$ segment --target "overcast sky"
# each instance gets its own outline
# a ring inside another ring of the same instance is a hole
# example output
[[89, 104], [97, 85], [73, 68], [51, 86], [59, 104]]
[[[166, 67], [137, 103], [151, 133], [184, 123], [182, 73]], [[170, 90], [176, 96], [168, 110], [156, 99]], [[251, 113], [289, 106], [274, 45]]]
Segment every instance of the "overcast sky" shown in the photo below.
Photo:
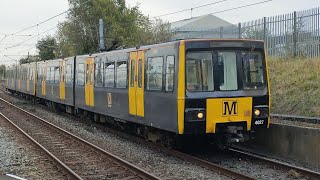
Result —
[[[11, 34], [28, 27], [36, 24], [48, 18], [58, 14], [68, 9], [68, 0], [0, 0], [1, 7], [0, 16], [0, 64], [13, 62], [13, 60], [9, 60], [9, 58], [4, 56], [5, 55], [17, 60], [22, 57], [17, 55], [26, 55], [29, 51], [31, 55], [36, 53], [35, 45], [37, 40], [48, 34], [53, 35], [56, 31], [56, 29], [51, 30], [39, 36], [29, 36], [38, 34], [52, 28], [56, 27], [57, 24], [65, 19], [65, 15], [59, 17], [26, 31], [19, 33], [21, 36], [5, 36], [5, 34]], [[320, 6], [320, 0], [273, 0], [273, 1], [250, 7], [214, 14], [215, 15], [232, 23], [244, 22], [260, 18], [266, 16], [266, 17], [281, 14], [308, 9]], [[153, 17], [165, 14], [211, 3], [220, 1], [222, 0], [127, 0], [127, 4], [132, 7], [132, 6], [139, 5], [141, 11], [146, 15]], [[263, 1], [264, 0], [226, 0], [226, 1], [201, 8], [195, 9], [191, 12], [193, 17], [220, 11]], [[164, 20], [171, 22], [192, 17], [190, 9], [189, 11], [161, 17]], [[8, 48], [33, 37], [34, 38], [25, 42], [21, 45], [12, 48]]]

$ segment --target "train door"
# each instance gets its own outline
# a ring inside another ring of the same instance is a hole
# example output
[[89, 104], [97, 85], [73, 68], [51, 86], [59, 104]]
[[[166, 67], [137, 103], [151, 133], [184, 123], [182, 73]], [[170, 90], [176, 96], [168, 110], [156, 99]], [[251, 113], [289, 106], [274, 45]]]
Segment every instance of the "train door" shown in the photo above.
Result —
[[30, 91], [30, 64], [27, 64], [26, 69], [27, 67], [27, 75], [26, 79], [27, 85], [27, 93], [31, 92]]
[[59, 66], [60, 73], [59, 71], [60, 75], [59, 88], [60, 97], [60, 100], [65, 100], [65, 62], [66, 61], [63, 60], [59, 61], [59, 63], [60, 68]]
[[138, 116], [143, 117], [144, 117], [144, 51], [137, 51], [135, 52], [131, 52], [130, 55], [129, 76], [129, 114]]
[[21, 65], [19, 65], [18, 68], [18, 79], [17, 77], [18, 81], [18, 90], [21, 91]]
[[42, 88], [42, 95], [45, 96], [46, 96], [46, 77], [47, 79], [46, 75], [47, 77], [47, 72], [46, 63], [43, 63], [42, 70], [42, 78], [41, 82]]
[[87, 106], [94, 106], [94, 58], [92, 57], [88, 57], [86, 61], [85, 76], [85, 102]]

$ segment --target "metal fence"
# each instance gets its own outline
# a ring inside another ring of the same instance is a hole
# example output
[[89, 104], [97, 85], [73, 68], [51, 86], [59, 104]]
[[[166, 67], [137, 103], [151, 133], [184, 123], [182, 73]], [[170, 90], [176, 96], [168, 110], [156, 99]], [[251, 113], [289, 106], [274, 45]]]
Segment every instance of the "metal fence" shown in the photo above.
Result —
[[267, 51], [268, 55], [275, 56], [297, 56], [316, 57], [320, 57], [320, 8], [316, 8], [307, 10], [269, 17], [266, 17], [248, 22], [240, 23], [233, 25], [221, 27], [214, 29], [203, 29], [199, 30], [191, 29], [186, 29], [174, 33], [175, 38], [243, 38], [263, 40], [266, 42]]

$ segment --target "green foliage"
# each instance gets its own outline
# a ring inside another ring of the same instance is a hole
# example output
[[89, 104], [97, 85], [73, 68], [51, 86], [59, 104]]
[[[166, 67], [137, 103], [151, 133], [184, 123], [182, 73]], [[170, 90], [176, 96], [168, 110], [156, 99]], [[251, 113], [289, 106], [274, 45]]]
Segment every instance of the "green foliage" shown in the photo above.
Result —
[[312, 116], [320, 117], [320, 100], [319, 96], [320, 92], [320, 84], [317, 82], [320, 82], [320, 59], [295, 58], [289, 58], [285, 59], [271, 59], [269, 62], [269, 69], [271, 89], [271, 112], [274, 113], [295, 115]]
[[57, 47], [56, 39], [55, 38], [50, 36], [46, 36], [37, 42], [36, 47], [39, 51], [39, 56], [41, 60], [51, 60], [56, 58], [57, 56], [57, 51], [56, 53]]
[[157, 20], [153, 23], [150, 19], [142, 14], [137, 6], [131, 7], [126, 6], [125, 0], [94, 0], [87, 2], [87, 0], [69, 0], [71, 10], [65, 22], [60, 23], [57, 35], [58, 46], [63, 56], [68, 56], [91, 53], [99, 51], [99, 19], [102, 18], [104, 22], [105, 45], [108, 48], [116, 44], [116, 47], [133, 47], [137, 45], [141, 45], [167, 41], [169, 40], [170, 35], [168, 23], [164, 23], [163, 21]]
[[41, 60], [39, 56], [35, 55], [37, 56], [30, 55], [32, 56], [30, 56], [26, 58], [22, 58], [19, 60], [19, 64], [23, 64], [32, 62], [39, 61]]
[[0, 65], [0, 77], [5, 77], [6, 67], [5, 65]]
[[267, 36], [265, 37], [271, 36], [269, 31], [270, 30], [266, 29], [266, 33], [263, 28], [249, 27], [250, 28], [245, 28], [245, 29], [242, 33], [242, 38], [251, 39], [257, 39], [264, 40], [264, 36]]

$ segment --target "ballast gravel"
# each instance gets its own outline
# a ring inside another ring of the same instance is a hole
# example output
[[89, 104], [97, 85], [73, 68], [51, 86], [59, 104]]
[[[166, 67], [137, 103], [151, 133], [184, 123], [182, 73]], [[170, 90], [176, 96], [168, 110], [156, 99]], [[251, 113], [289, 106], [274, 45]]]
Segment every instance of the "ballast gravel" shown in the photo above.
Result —
[[163, 179], [231, 179], [227, 177], [182, 160], [175, 157], [169, 156], [156, 150], [150, 148], [144, 145], [138, 144], [115, 135], [111, 133], [105, 132], [97, 128], [78, 121], [76, 121], [66, 117], [50, 111], [42, 105], [33, 104], [29, 102], [10, 96], [3, 94], [2, 97], [25, 109], [68, 131], [90, 142], [123, 159]]
[[11, 174], [22, 178], [29, 179], [51, 179], [53, 178], [64, 179], [64, 173], [59, 170], [55, 164], [45, 155], [45, 153], [35, 148], [35, 146], [27, 141], [25, 137], [15, 131], [12, 126], [8, 125], [4, 119], [0, 116], [0, 175]]

